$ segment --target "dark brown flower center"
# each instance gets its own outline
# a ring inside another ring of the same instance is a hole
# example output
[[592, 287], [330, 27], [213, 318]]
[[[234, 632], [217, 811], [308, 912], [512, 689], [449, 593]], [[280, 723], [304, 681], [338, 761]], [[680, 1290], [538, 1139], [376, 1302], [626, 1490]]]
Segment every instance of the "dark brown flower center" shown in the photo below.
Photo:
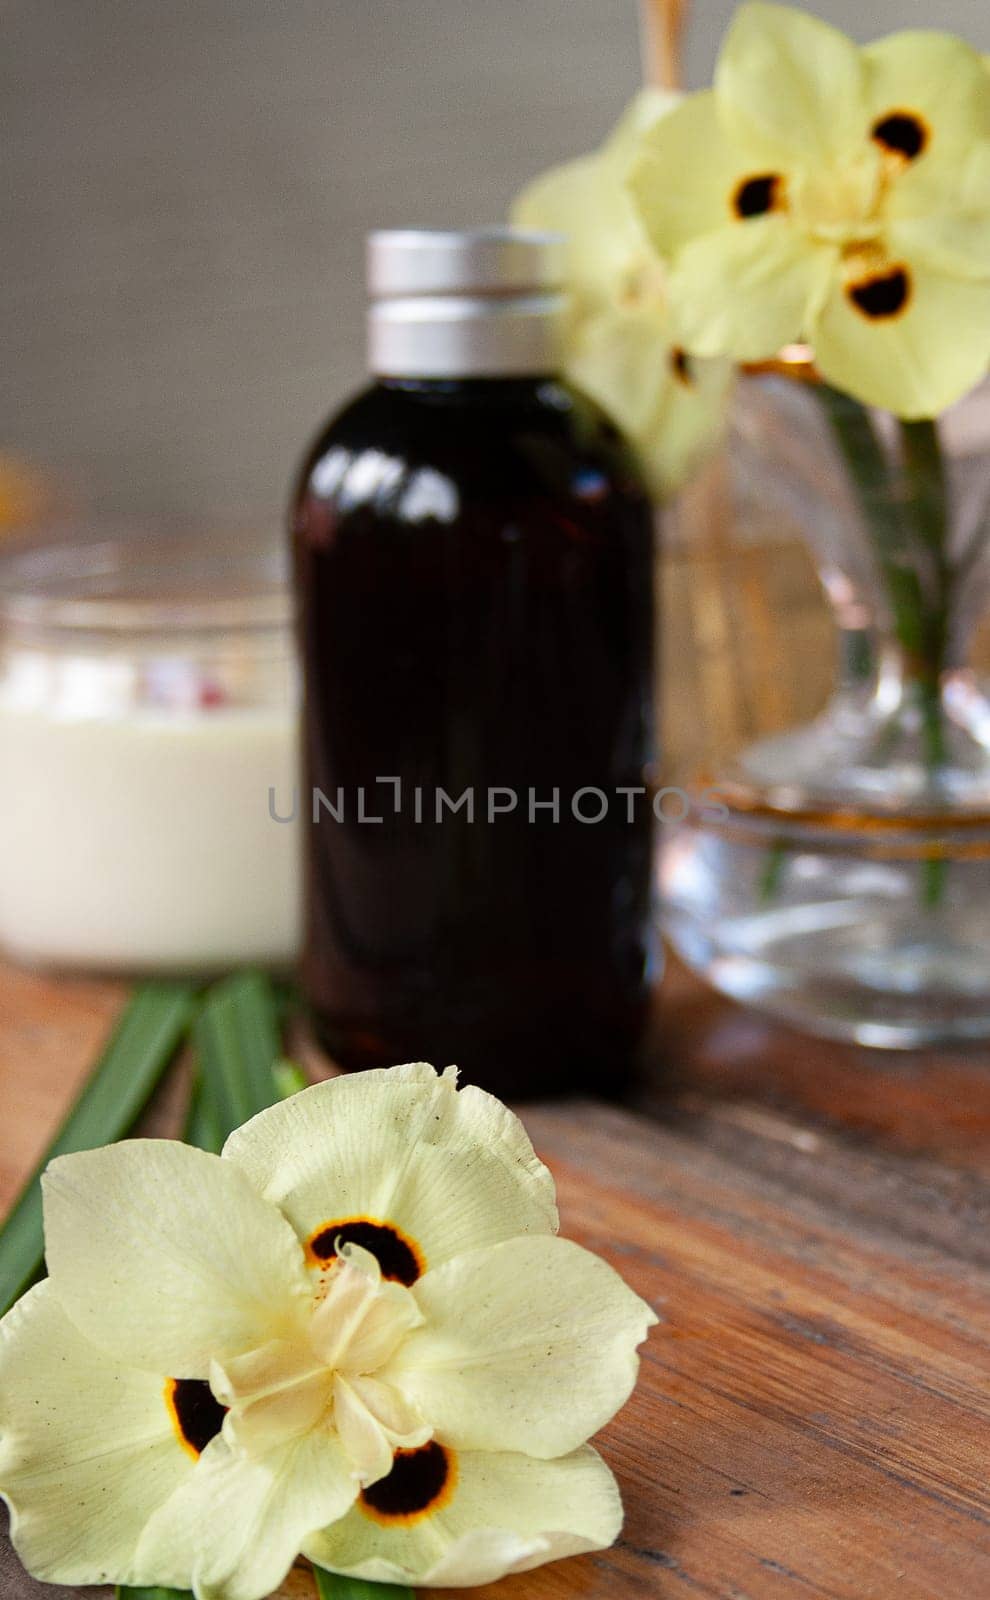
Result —
[[369, 1251], [378, 1261], [383, 1277], [407, 1286], [414, 1284], [425, 1269], [425, 1263], [417, 1245], [392, 1224], [365, 1217], [352, 1217], [326, 1222], [309, 1238], [307, 1249], [310, 1259], [320, 1264], [332, 1263], [336, 1256], [336, 1244], [352, 1243]]
[[690, 364], [690, 360], [685, 350], [678, 346], [672, 349], [670, 355], [670, 362], [673, 373], [676, 379], [687, 387], [693, 387], [694, 379]]
[[407, 1522], [433, 1511], [450, 1496], [455, 1482], [455, 1461], [452, 1453], [434, 1440], [417, 1449], [396, 1451], [390, 1474], [361, 1491], [359, 1503], [362, 1510], [374, 1520], [384, 1523]]
[[221, 1430], [226, 1410], [215, 1398], [207, 1381], [190, 1379], [168, 1379], [165, 1390], [166, 1400], [179, 1436], [190, 1451], [198, 1457], [210, 1442]]
[[871, 130], [871, 137], [885, 149], [908, 161], [914, 160], [923, 153], [929, 138], [929, 131], [923, 119], [914, 112], [898, 110], [889, 113], [876, 121]]
[[746, 219], [763, 215], [783, 205], [783, 178], [778, 174], [769, 173], [758, 175], [742, 180], [735, 190], [732, 199], [732, 206], [737, 218]]
[[870, 320], [879, 321], [897, 316], [905, 309], [910, 298], [911, 284], [909, 273], [905, 267], [898, 265], [874, 273], [848, 285], [846, 293], [859, 311]]

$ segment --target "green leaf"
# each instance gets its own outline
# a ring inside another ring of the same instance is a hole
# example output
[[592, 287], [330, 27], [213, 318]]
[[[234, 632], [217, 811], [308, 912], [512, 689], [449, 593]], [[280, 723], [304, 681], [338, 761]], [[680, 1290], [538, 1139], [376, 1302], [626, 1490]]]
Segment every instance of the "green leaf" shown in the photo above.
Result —
[[39, 1178], [46, 1165], [57, 1155], [98, 1147], [120, 1138], [132, 1128], [180, 1043], [192, 1015], [195, 992], [192, 986], [173, 983], [150, 983], [141, 986], [132, 996], [103, 1054], [57, 1134], [30, 1177], [0, 1233], [0, 1312], [5, 1313], [38, 1276], [43, 1264], [42, 1202]]
[[201, 1073], [197, 1072], [193, 1081], [182, 1138], [184, 1142], [215, 1154], [219, 1154], [225, 1141], [224, 1127], [209, 1087]]
[[194, 1040], [205, 1094], [218, 1122], [211, 1130], [225, 1136], [280, 1098], [274, 1075], [275, 1064], [282, 1059], [278, 1002], [271, 982], [261, 973], [242, 973], [226, 979], [210, 988], [194, 1026]]
[[188, 1591], [180, 1591], [158, 1587], [150, 1587], [133, 1588], [121, 1586], [117, 1586], [116, 1591], [117, 1600], [193, 1600], [192, 1594]]
[[314, 1575], [320, 1600], [404, 1600], [415, 1591], [399, 1585], [372, 1582], [329, 1572], [321, 1568], [314, 1568]]
[[[408, 1600], [414, 1591], [398, 1585], [373, 1583], [369, 1581], [331, 1573], [314, 1567], [313, 1573], [319, 1600]], [[128, 1588], [120, 1586], [116, 1591], [117, 1600], [192, 1600], [188, 1592], [159, 1588]]]
[[309, 1086], [307, 1078], [303, 1070], [297, 1063], [283, 1058], [276, 1063], [273, 1069], [277, 1093], [282, 1100], [288, 1098]]

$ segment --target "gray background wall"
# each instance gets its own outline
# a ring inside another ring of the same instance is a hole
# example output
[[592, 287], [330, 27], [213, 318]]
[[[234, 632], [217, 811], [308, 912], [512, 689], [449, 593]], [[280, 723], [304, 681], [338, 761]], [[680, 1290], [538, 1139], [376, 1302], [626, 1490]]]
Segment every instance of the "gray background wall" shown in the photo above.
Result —
[[[292, 463], [319, 419], [362, 376], [361, 240], [375, 224], [449, 224], [497, 219], [527, 176], [596, 142], [637, 84], [637, 32], [634, 0], [0, 0], [0, 446], [32, 458], [98, 512], [279, 516]], [[948, 26], [990, 50], [989, 0], [820, 0], [817, 11], [864, 38], [901, 26]], [[686, 58], [690, 83], [706, 82], [732, 0], [696, 0]]]

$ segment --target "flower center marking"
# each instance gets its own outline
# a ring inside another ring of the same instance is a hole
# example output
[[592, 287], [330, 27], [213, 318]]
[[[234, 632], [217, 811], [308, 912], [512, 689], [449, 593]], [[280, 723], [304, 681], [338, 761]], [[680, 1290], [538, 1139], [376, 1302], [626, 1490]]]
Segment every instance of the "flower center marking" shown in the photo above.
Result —
[[165, 1389], [165, 1400], [181, 1443], [197, 1459], [212, 1439], [220, 1432], [227, 1409], [217, 1401], [206, 1381], [189, 1379], [168, 1379]]
[[908, 271], [902, 266], [897, 265], [847, 285], [847, 295], [858, 310], [870, 320], [879, 321], [895, 317], [902, 313], [910, 299], [911, 283]]
[[383, 1277], [410, 1287], [425, 1271], [425, 1262], [417, 1245], [392, 1224], [366, 1217], [354, 1217], [326, 1222], [310, 1238], [307, 1244], [307, 1254], [311, 1262], [322, 1266], [335, 1260], [337, 1243], [353, 1243], [365, 1249], [377, 1259]]
[[396, 1450], [392, 1468], [388, 1475], [362, 1490], [359, 1500], [360, 1508], [372, 1519], [386, 1525], [400, 1523], [409, 1524], [435, 1511], [449, 1501], [456, 1483], [456, 1462], [453, 1453], [432, 1439], [420, 1448]]
[[782, 209], [784, 204], [783, 179], [779, 174], [770, 173], [756, 176], [742, 180], [732, 195], [732, 207], [737, 217], [745, 219], [766, 214], [775, 209]]
[[670, 351], [670, 364], [675, 378], [686, 387], [690, 388], [694, 387], [694, 379], [691, 369], [689, 357], [683, 347], [677, 346]]
[[897, 110], [887, 114], [876, 122], [871, 129], [871, 138], [885, 150], [909, 162], [918, 158], [924, 151], [929, 141], [929, 130], [922, 118], [912, 111]]

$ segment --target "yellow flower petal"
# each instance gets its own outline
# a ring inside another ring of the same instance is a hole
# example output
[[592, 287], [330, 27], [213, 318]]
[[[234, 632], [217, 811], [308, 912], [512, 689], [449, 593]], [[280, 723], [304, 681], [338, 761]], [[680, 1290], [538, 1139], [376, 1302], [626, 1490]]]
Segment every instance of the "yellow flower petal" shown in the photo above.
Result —
[[119, 1360], [176, 1378], [207, 1378], [212, 1364], [290, 1334], [312, 1291], [298, 1239], [276, 1208], [262, 1200], [243, 1173], [219, 1158], [173, 1141], [131, 1140], [103, 1149], [60, 1157], [49, 1166], [43, 1180], [47, 1264], [61, 1303], [82, 1334]]
[[340, 1258], [332, 1270], [327, 1290], [312, 1318], [308, 1337], [312, 1349], [327, 1366], [351, 1372], [371, 1372], [383, 1365], [409, 1330], [421, 1321], [421, 1315], [410, 1291], [404, 1285], [383, 1279], [377, 1261], [370, 1252], [352, 1245], [343, 1245]]
[[671, 278], [671, 294], [689, 351], [704, 356], [727, 354], [741, 361], [767, 359], [787, 344], [807, 336], [837, 267], [838, 253], [834, 246], [813, 244], [781, 216], [769, 215], [700, 236], [681, 251]]
[[598, 154], [592, 154], [550, 170], [531, 182], [514, 201], [510, 219], [518, 226], [562, 233], [566, 236], [566, 269], [568, 288], [580, 307], [609, 299], [627, 266], [631, 255], [642, 245], [642, 234], [626, 194]]
[[698, 236], [736, 220], [732, 201], [744, 179], [780, 169], [776, 163], [771, 169], [725, 135], [714, 92], [709, 91], [690, 96], [642, 136], [639, 155], [632, 164], [627, 185], [654, 249], [664, 258], [672, 257], [681, 246]]
[[373, 1378], [365, 1377], [344, 1378], [339, 1372], [334, 1378], [334, 1399], [333, 1422], [353, 1469], [365, 1487], [388, 1475], [393, 1466], [393, 1450], [413, 1450], [427, 1443], [432, 1435], [432, 1429], [397, 1391]]
[[885, 229], [885, 240], [889, 254], [922, 261], [926, 266], [949, 277], [990, 279], [990, 208], [982, 213], [967, 211], [922, 217], [905, 217], [892, 220]]
[[[659, 499], [678, 487], [720, 438], [724, 424], [724, 402], [729, 376], [727, 366], [700, 383], [676, 381], [663, 266], [642, 226], [627, 179], [630, 162], [636, 158], [641, 179], [649, 166], [637, 158], [644, 135], [662, 120], [666, 127], [678, 112], [679, 98], [653, 89], [636, 96], [601, 151], [546, 174], [523, 191], [512, 213], [516, 223], [563, 232], [568, 238], [567, 282], [572, 308], [565, 348], [564, 374], [607, 411], [634, 446], [652, 493]], [[729, 217], [729, 198], [738, 185], [739, 171], [730, 161], [727, 171], [714, 178], [710, 205], [719, 222]], [[680, 158], [682, 136], [698, 151], [697, 112], [692, 102], [686, 118], [689, 134], [674, 133], [675, 164]], [[700, 147], [710, 152], [714, 146], [707, 127]], [[684, 194], [679, 172], [671, 193]]]
[[602, 145], [600, 153], [616, 170], [620, 177], [625, 174], [630, 160], [636, 155], [642, 137], [658, 122], [667, 116], [685, 100], [680, 92], [649, 85], [637, 92], [628, 103], [623, 113]]
[[629, 1397], [638, 1371], [637, 1347], [657, 1318], [607, 1263], [567, 1240], [535, 1237], [514, 1240], [458, 1257], [424, 1276], [412, 1291], [426, 1319], [377, 1376], [399, 1389], [434, 1427], [437, 1439], [458, 1449], [519, 1450], [538, 1457], [551, 1457], [572, 1450], [602, 1426]]
[[359, 1505], [331, 1527], [306, 1541], [304, 1553], [317, 1564], [372, 1581], [435, 1587], [473, 1586], [493, 1582], [509, 1573], [525, 1571], [550, 1560], [610, 1545], [618, 1535], [623, 1517], [613, 1475], [593, 1450], [586, 1447], [553, 1461], [541, 1461], [510, 1453], [466, 1452], [458, 1456], [455, 1491], [433, 1516], [389, 1526], [364, 1514]]
[[359, 1491], [338, 1438], [325, 1429], [285, 1443], [259, 1459], [235, 1453], [222, 1435], [211, 1442], [186, 1481], [151, 1518], [140, 1539], [136, 1559], [137, 1583], [194, 1590], [197, 1600], [264, 1600], [283, 1581], [307, 1535], [345, 1514]]
[[[752, 0], [738, 8], [720, 53], [715, 81], [725, 132], [772, 169], [793, 160], [820, 165], [845, 158], [862, 142], [865, 115], [864, 74], [860, 51], [842, 32], [794, 8]], [[691, 184], [693, 169], [685, 167], [681, 182]]]
[[[894, 132], [891, 176], [883, 210], [888, 248], [916, 252], [931, 266], [962, 277], [990, 276], [990, 85], [982, 58], [962, 41], [951, 36], [918, 31], [890, 36], [865, 50], [874, 137], [887, 138]], [[892, 223], [899, 226], [894, 244], [889, 238]], [[896, 147], [908, 153], [897, 156]]]
[[670, 352], [669, 366], [674, 375], [663, 395], [659, 412], [653, 424], [635, 439], [640, 465], [655, 497], [662, 499], [688, 481], [718, 446], [724, 434], [729, 400], [736, 373], [736, 367], [726, 359], [705, 359], [688, 356], [681, 346]]
[[689, 360], [671, 341], [670, 320], [651, 310], [625, 312], [608, 310], [586, 319], [571, 341], [565, 371], [574, 384], [598, 402], [614, 419], [633, 446], [653, 496], [660, 500], [680, 486], [718, 443], [724, 428], [726, 401], [734, 370], [728, 361]]
[[411, 1449], [426, 1443], [433, 1431], [397, 1391], [373, 1377], [355, 1376], [350, 1379], [350, 1387], [388, 1436], [392, 1445], [398, 1448]]
[[10, 1506], [12, 1540], [27, 1570], [44, 1582], [74, 1585], [136, 1582], [135, 1550], [146, 1522], [192, 1472], [192, 1461], [176, 1435], [160, 1377], [113, 1363], [81, 1337], [60, 1306], [50, 1280], [29, 1291], [0, 1324], [0, 1491]]
[[535, 1155], [521, 1122], [496, 1099], [471, 1086], [458, 1092], [453, 1074], [439, 1077], [430, 1065], [414, 1064], [400, 1068], [363, 1072], [317, 1085], [262, 1113], [231, 1136], [224, 1150], [224, 1164], [241, 1169], [264, 1198], [280, 1208], [304, 1240], [332, 1218], [367, 1217], [396, 1225], [416, 1246], [429, 1268], [464, 1250], [521, 1234], [555, 1231], [557, 1224], [553, 1179]]
[[[894, 151], [901, 150], [904, 165], [932, 170], [952, 163], [977, 140], [990, 138], [990, 87], [980, 54], [960, 38], [923, 29], [894, 33], [863, 50], [869, 127], [882, 145], [885, 124], [894, 130]], [[910, 154], [918, 136], [921, 143], [916, 155]], [[912, 134], [912, 121], [916, 122], [916, 134]]]
[[944, 168], [926, 168], [922, 162], [900, 176], [892, 186], [885, 208], [884, 232], [888, 242], [893, 234], [897, 247], [921, 254], [928, 264], [958, 277], [990, 277], [990, 140], [984, 140], [958, 152], [951, 181], [947, 183]]
[[[817, 364], [828, 382], [867, 404], [885, 408], [907, 419], [936, 416], [976, 384], [990, 366], [990, 282], [950, 277], [905, 254], [877, 268], [878, 288], [870, 315], [869, 284], [864, 280], [857, 303], [848, 284], [835, 286], [812, 333]], [[889, 286], [883, 283], [884, 273], [891, 274]], [[888, 309], [902, 300], [899, 311]], [[903, 284], [894, 274], [903, 273]]]
[[678, 103], [678, 97], [658, 90], [645, 90], [635, 97], [601, 149], [546, 172], [525, 187], [512, 206], [511, 217], [516, 225], [561, 233], [566, 239], [566, 285], [574, 308], [581, 316], [617, 302], [627, 280], [650, 254], [648, 242], [625, 184], [630, 161], [637, 155], [641, 135]]
[[209, 1385], [218, 1402], [229, 1410], [222, 1425], [227, 1441], [257, 1456], [290, 1439], [298, 1437], [321, 1422], [330, 1408], [331, 1376], [302, 1342], [275, 1341], [223, 1363], [213, 1362]]
[[339, 1373], [334, 1377], [333, 1392], [333, 1411], [334, 1425], [351, 1466], [363, 1484], [371, 1484], [387, 1475], [391, 1468], [393, 1460], [392, 1444], [386, 1434], [362, 1399]]
[[567, 373], [574, 383], [606, 409], [627, 437], [636, 442], [652, 427], [673, 378], [670, 346], [665, 321], [653, 310], [623, 312], [610, 309], [588, 318], [575, 336], [567, 361]]

